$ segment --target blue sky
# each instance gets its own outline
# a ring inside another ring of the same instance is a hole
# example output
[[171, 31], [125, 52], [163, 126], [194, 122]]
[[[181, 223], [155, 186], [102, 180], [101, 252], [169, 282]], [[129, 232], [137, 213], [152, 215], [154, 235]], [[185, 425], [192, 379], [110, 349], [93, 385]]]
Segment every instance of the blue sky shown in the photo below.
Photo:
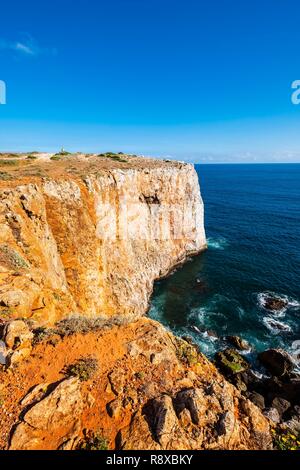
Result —
[[293, 0], [216, 0], [212, 2], [205, 0], [82, 0], [16, 1], [1, 4], [0, 55], [0, 80], [5, 81], [7, 89], [7, 105], [0, 105], [0, 150], [33, 150], [56, 151], [62, 146], [72, 151], [120, 151], [206, 162], [233, 161], [300, 161], [300, 107], [291, 103], [292, 82], [300, 78], [300, 3]]

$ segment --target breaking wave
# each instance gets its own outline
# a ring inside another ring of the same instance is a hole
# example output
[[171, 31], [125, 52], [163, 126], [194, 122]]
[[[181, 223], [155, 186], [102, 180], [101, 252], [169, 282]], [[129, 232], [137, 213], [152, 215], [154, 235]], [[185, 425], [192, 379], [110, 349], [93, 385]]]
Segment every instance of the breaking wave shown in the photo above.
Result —
[[[288, 309], [300, 309], [300, 302], [286, 295], [280, 295], [273, 292], [262, 292], [257, 295], [258, 303], [260, 307], [272, 313], [273, 315], [278, 317], [283, 316]], [[270, 299], [276, 301], [282, 302], [283, 305], [282, 308], [277, 310], [268, 308], [268, 302]]]
[[265, 317], [263, 320], [263, 321], [265, 325], [273, 334], [288, 333], [292, 331], [291, 327], [285, 323], [282, 322], [269, 317]]

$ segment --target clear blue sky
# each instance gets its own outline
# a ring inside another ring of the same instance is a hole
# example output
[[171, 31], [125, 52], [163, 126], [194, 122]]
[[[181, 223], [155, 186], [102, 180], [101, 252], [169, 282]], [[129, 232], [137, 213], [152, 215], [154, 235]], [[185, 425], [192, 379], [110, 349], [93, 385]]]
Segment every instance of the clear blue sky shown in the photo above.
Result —
[[25, 1], [16, 0], [1, 3], [0, 58], [0, 79], [7, 83], [7, 105], [0, 105], [0, 150], [56, 150], [62, 146], [73, 151], [123, 151], [198, 161], [300, 161], [300, 105], [296, 106], [291, 103], [291, 83], [300, 78], [300, 2], [295, 0], [105, 0], [65, 0]]

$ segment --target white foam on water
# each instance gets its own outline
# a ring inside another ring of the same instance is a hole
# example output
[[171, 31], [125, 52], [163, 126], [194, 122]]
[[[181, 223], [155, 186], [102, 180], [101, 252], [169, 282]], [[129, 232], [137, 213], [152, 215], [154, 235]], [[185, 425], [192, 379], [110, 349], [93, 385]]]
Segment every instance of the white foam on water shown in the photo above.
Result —
[[[300, 302], [286, 295], [278, 294], [275, 293], [270, 291], [268, 292], [264, 292], [257, 294], [258, 303], [260, 307], [269, 312], [274, 316], [277, 317], [283, 317], [288, 309], [290, 308], [292, 309], [296, 309], [300, 308]], [[267, 308], [266, 305], [268, 299], [270, 299], [271, 298], [277, 300], [281, 300], [285, 302], [286, 304], [282, 309], [278, 310], [272, 310]]]
[[281, 322], [270, 317], [264, 317], [263, 320], [263, 322], [268, 329], [274, 334], [277, 334], [291, 332], [292, 330], [290, 326], [285, 323]]
[[214, 238], [209, 237], [207, 240], [207, 244], [208, 248], [225, 250], [224, 249], [228, 246], [228, 242], [225, 237]]

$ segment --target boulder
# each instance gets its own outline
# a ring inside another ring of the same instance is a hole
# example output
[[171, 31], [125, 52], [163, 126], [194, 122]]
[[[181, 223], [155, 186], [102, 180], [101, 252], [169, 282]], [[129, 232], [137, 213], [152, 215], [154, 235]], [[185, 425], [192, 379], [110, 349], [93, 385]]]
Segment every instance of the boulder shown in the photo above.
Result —
[[[10, 450], [26, 450], [43, 449], [46, 443], [51, 448], [58, 448], [64, 442], [68, 436], [78, 429], [83, 409], [83, 405], [79, 378], [72, 377], [64, 380], [57, 385], [53, 384], [49, 388], [54, 388], [49, 394], [31, 407], [25, 414], [21, 413], [21, 421], [16, 427], [12, 436]], [[39, 388], [34, 388], [32, 397], [29, 396], [25, 397], [25, 403], [29, 403], [32, 398], [36, 397], [36, 393], [39, 393]]]
[[124, 376], [121, 369], [115, 369], [109, 373], [108, 377], [110, 385], [112, 390], [115, 395], [119, 395], [123, 390], [125, 382]]
[[32, 427], [36, 429], [48, 430], [52, 430], [60, 426], [65, 426], [74, 420], [74, 418], [80, 415], [83, 407], [80, 389], [80, 379], [73, 377], [64, 380], [47, 396], [30, 409], [24, 416], [24, 421]]
[[283, 398], [279, 397], [277, 397], [273, 399], [271, 407], [277, 409], [278, 412], [280, 417], [290, 408], [291, 404], [291, 403]]
[[115, 399], [107, 404], [106, 408], [108, 413], [110, 417], [114, 418], [118, 418], [121, 412], [122, 408], [122, 403], [119, 399]]
[[283, 376], [287, 374], [293, 370], [295, 366], [294, 362], [291, 356], [285, 351], [281, 349], [270, 349], [262, 352], [258, 355], [258, 359], [267, 370], [269, 372], [273, 375], [279, 377]]
[[247, 341], [243, 339], [238, 336], [228, 336], [224, 338], [236, 348], [239, 350], [250, 350], [251, 348], [251, 347]]
[[261, 409], [263, 410], [265, 407], [265, 401], [264, 397], [260, 394], [256, 392], [251, 392], [247, 395], [251, 402], [253, 403]]
[[275, 408], [268, 408], [263, 412], [264, 416], [268, 418], [271, 421], [276, 424], [279, 424], [281, 420], [277, 409]]
[[173, 405], [172, 398], [167, 395], [163, 395], [153, 400], [152, 405], [154, 420], [153, 418], [152, 429], [154, 434], [157, 440], [161, 446], [165, 447], [173, 435], [175, 430], [178, 426], [178, 421]]
[[206, 401], [202, 391], [199, 389], [193, 388], [183, 390], [178, 393], [175, 400], [177, 412], [178, 412], [186, 408], [189, 412], [193, 423], [199, 425], [201, 418], [205, 415], [206, 407]]
[[33, 334], [30, 330], [28, 326], [24, 321], [20, 320], [14, 320], [6, 325], [4, 332], [3, 338], [5, 343], [8, 348], [13, 350], [16, 349], [25, 343], [30, 344], [33, 338]]
[[21, 290], [17, 289], [15, 290], [6, 291], [1, 293], [0, 294], [0, 305], [9, 308], [14, 308], [19, 306], [20, 305], [25, 305], [29, 302], [28, 301], [27, 295]]
[[289, 302], [285, 299], [278, 297], [266, 296], [263, 303], [264, 308], [268, 310], [275, 311], [279, 311], [287, 307], [288, 303]]
[[231, 376], [247, 370], [250, 366], [247, 360], [239, 354], [236, 350], [229, 348], [221, 352], [218, 352], [215, 357], [215, 361], [218, 368], [227, 376]]

